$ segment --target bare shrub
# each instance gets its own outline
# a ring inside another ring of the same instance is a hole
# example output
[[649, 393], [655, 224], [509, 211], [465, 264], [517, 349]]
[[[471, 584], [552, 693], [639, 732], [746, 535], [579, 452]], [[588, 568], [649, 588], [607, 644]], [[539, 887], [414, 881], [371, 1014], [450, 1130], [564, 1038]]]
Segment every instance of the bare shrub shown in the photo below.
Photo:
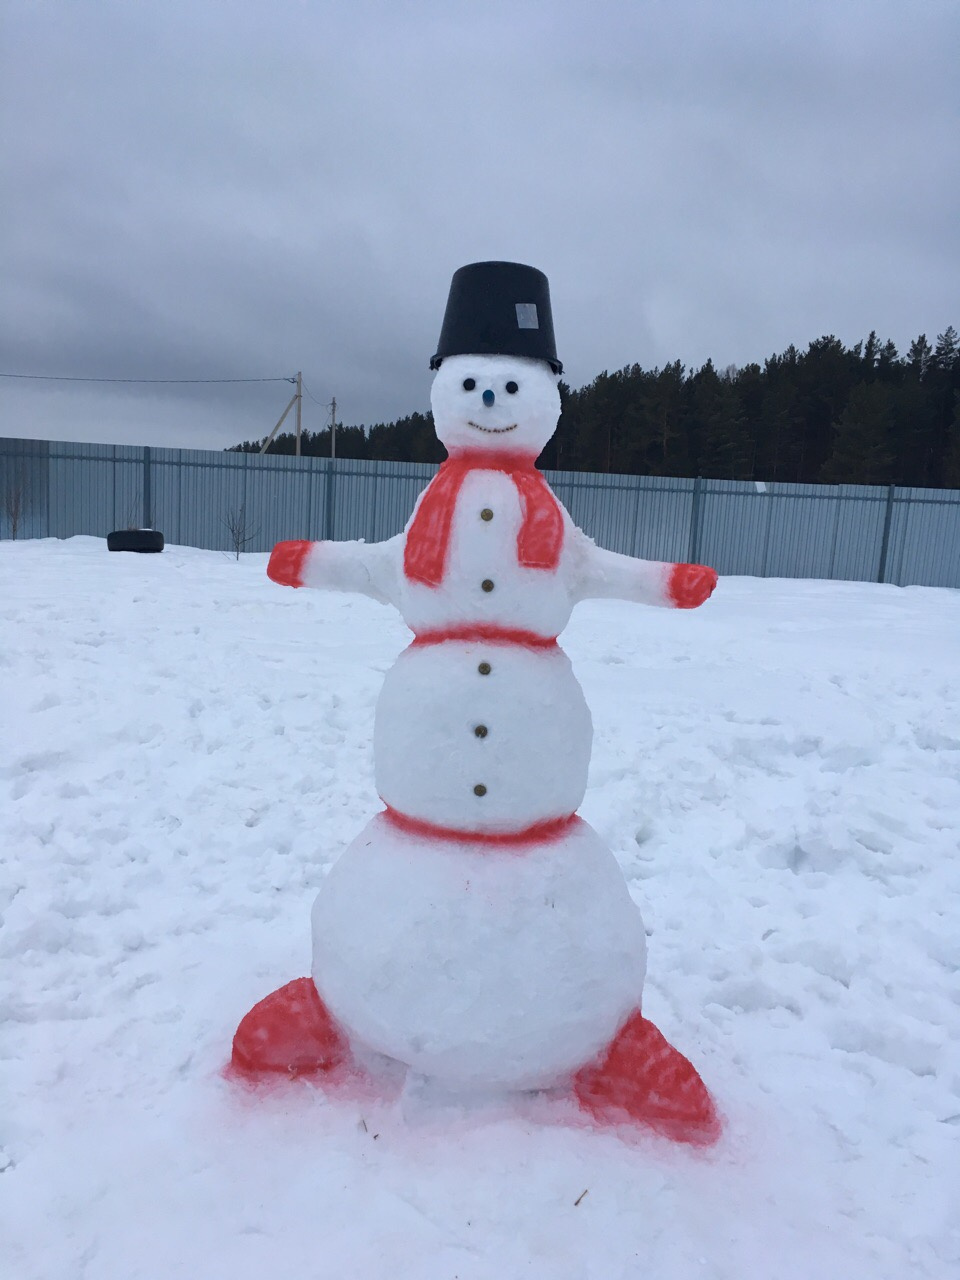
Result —
[[260, 527], [249, 528], [245, 501], [237, 508], [233, 508], [223, 517], [223, 521], [230, 535], [231, 541], [237, 560], [239, 561], [240, 552], [259, 535]]

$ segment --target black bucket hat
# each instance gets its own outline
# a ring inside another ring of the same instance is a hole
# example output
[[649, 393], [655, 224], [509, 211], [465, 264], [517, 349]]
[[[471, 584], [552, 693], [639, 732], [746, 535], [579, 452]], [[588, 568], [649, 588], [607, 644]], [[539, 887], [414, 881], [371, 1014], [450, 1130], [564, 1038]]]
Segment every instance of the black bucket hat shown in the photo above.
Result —
[[492, 261], [466, 265], [455, 272], [452, 280], [437, 351], [430, 361], [430, 369], [437, 369], [445, 357], [464, 354], [519, 356], [545, 360], [559, 376], [563, 364], [557, 359], [547, 276], [534, 267], [516, 263]]

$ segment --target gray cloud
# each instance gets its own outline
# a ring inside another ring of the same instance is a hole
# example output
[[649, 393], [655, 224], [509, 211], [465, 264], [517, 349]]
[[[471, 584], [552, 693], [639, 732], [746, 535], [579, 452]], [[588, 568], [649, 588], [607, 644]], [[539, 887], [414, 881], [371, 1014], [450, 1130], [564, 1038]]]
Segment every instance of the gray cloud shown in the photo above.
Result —
[[[85, 5], [11, 0], [2, 34], [1, 366], [12, 371], [129, 377], [239, 377], [302, 372], [318, 401], [336, 395], [345, 422], [387, 420], [427, 406], [432, 353], [452, 272], [466, 261], [501, 256], [539, 265], [551, 278], [559, 350], [573, 386], [628, 362], [742, 363], [831, 331], [851, 343], [873, 328], [901, 343], [957, 322], [960, 159], [955, 62], [960, 20], [954, 3], [648, 3], [376, 4], [100, 0]], [[268, 432], [287, 399], [286, 385], [167, 390], [0, 383], [2, 433], [217, 447]], [[307, 400], [305, 425], [320, 427], [324, 411]]]

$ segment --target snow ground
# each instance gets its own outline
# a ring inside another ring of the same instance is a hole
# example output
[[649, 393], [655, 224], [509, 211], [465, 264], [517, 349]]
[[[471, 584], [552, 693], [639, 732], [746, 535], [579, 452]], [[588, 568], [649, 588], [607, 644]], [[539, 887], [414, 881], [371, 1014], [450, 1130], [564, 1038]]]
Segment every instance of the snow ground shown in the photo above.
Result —
[[258, 1095], [221, 1076], [237, 1020], [259, 996], [310, 968], [309, 907], [323, 873], [376, 807], [370, 746], [374, 702], [384, 673], [409, 636], [396, 614], [367, 600], [277, 588], [264, 577], [265, 560], [173, 547], [160, 556], [109, 555], [100, 539], [0, 543], [0, 678], [2, 682], [0, 948], [0, 1275], [12, 1280], [237, 1280], [268, 1275], [406, 1280], [619, 1279], [805, 1280], [953, 1277], [960, 1267], [960, 1063], [957, 1056], [960, 949], [960, 592], [924, 588], [728, 578], [702, 611], [676, 614], [607, 601], [580, 607], [563, 639], [595, 717], [595, 745], [585, 815], [617, 852], [650, 931], [645, 1011], [699, 1066], [727, 1117], [726, 1137], [706, 1156], [654, 1139], [587, 1130], [562, 1105], [535, 1101], [511, 1111], [403, 1115], [396, 1104], [360, 1096], [332, 1102], [303, 1082]]

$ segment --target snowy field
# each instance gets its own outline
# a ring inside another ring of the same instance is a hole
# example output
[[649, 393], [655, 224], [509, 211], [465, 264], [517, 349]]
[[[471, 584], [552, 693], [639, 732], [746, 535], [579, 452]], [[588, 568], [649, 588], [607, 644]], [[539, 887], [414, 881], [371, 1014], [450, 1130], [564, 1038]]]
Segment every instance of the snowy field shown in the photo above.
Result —
[[264, 577], [266, 560], [171, 547], [161, 556], [109, 555], [100, 539], [0, 543], [0, 853], [0, 1099], [0, 1276], [10, 1280], [240, 1280], [262, 1276], [389, 1280], [879, 1280], [960, 1275], [960, 990], [960, 592], [932, 589], [730, 578], [698, 613], [673, 613], [613, 602], [580, 606], [563, 638], [593, 712], [596, 738], [585, 815], [617, 853], [650, 933], [645, 1011], [699, 1067], [727, 1119], [723, 1141], [705, 1156], [654, 1138], [591, 1131], [561, 1104], [532, 1100], [511, 1111], [406, 1114], [396, 1103], [361, 1096], [332, 1102], [302, 1081], [257, 1094], [222, 1076], [236, 1022], [260, 996], [309, 969], [311, 900], [325, 871], [376, 808], [370, 747], [374, 704], [384, 673], [410, 636], [394, 612], [363, 599], [277, 588]]

